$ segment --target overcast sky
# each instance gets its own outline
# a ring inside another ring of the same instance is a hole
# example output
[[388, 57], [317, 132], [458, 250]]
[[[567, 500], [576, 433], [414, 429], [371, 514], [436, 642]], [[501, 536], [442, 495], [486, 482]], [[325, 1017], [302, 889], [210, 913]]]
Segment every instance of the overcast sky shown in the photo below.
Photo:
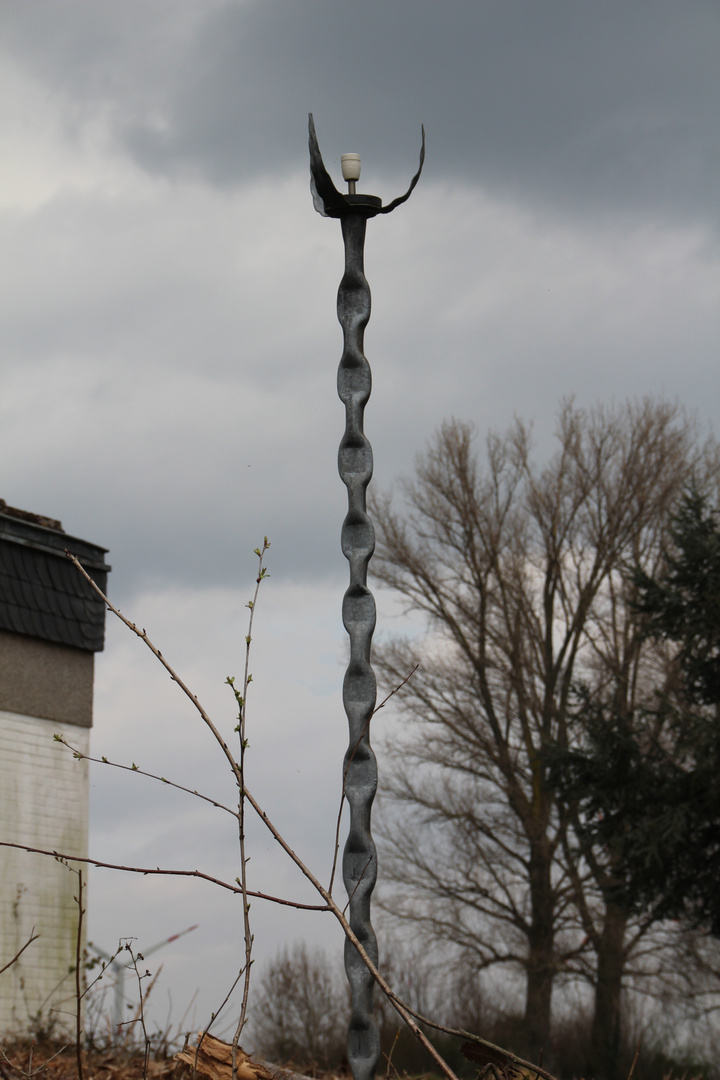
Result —
[[[557, 402], [570, 394], [582, 405], [647, 395], [679, 399], [707, 427], [720, 403], [718, 173], [720, 8], [714, 0], [603, 0], [362, 0], [3, 0], [2, 18], [2, 350], [0, 362], [0, 496], [10, 504], [61, 519], [67, 531], [110, 548], [112, 598], [147, 629], [230, 733], [235, 719], [224, 676], [240, 672], [256, 545], [268, 534], [270, 575], [258, 608], [250, 710], [250, 786], [321, 874], [327, 876], [346, 730], [340, 699], [344, 645], [339, 608], [347, 570], [338, 545], [346, 495], [335, 469], [344, 416], [334, 385], [342, 340], [334, 311], [343, 251], [338, 223], [314, 213], [308, 183], [307, 114], [312, 110], [326, 164], [340, 187], [339, 154], [358, 151], [364, 164], [359, 189], [390, 199], [404, 191], [416, 167], [423, 122], [427, 137], [427, 167], [409, 203], [369, 224], [365, 264], [375, 304], [365, 343], [375, 382], [365, 418], [381, 488], [406, 472], [438, 422], [451, 415], [475, 421], [480, 438], [519, 415], [534, 422], [539, 455], [549, 452]], [[171, 989], [176, 1023], [198, 987], [197, 1023], [222, 999], [241, 946], [238, 907], [203, 885], [104, 874], [92, 877], [89, 933], [107, 949], [119, 935], [135, 935], [143, 948], [196, 921], [201, 927], [163, 954], [162, 1013]], [[146, 766], [198, 788], [230, 791], [222, 762], [169, 682], [121, 627], [109, 623], [106, 651], [96, 659], [95, 752]], [[204, 869], [232, 879], [236, 874], [233, 823], [139, 779], [93, 771], [91, 852], [114, 861]], [[340, 949], [326, 916], [298, 917], [257, 903], [252, 906], [259, 962], [299, 936]], [[298, 877], [258, 835], [251, 864], [251, 886], [311, 899]], [[382, 630], [403, 628], [381, 596]]]

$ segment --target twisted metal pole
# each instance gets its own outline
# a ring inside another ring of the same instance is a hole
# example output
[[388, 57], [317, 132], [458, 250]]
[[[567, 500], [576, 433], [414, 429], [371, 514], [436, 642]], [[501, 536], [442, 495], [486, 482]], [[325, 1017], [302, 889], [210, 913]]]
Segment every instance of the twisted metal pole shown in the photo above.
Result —
[[[349, 725], [349, 743], [344, 762], [344, 789], [350, 812], [349, 832], [343, 855], [343, 879], [349, 898], [349, 922], [374, 964], [378, 964], [378, 948], [370, 917], [371, 896], [377, 877], [377, 858], [370, 825], [371, 809], [377, 786], [377, 764], [369, 740], [369, 725], [376, 701], [376, 679], [370, 662], [371, 642], [376, 620], [375, 602], [367, 584], [368, 565], [375, 546], [374, 528], [366, 510], [366, 493], [373, 469], [372, 449], [363, 431], [364, 409], [371, 392], [371, 370], [363, 351], [364, 330], [370, 315], [370, 290], [364, 274], [363, 260], [366, 218], [355, 212], [341, 218], [345, 252], [345, 272], [338, 291], [337, 312], [344, 334], [344, 348], [338, 371], [338, 393], [346, 408], [346, 427], [337, 456], [340, 476], [348, 491], [348, 511], [341, 530], [342, 550], [349, 563], [350, 583], [343, 600], [342, 619], [350, 640], [350, 657], [343, 684], [343, 702]], [[345, 969], [351, 988], [351, 1015], [348, 1036], [348, 1056], [355, 1080], [369, 1080], [374, 1074], [380, 1054], [379, 1028], [373, 1014], [373, 978], [352, 944], [345, 940]]]
[[[424, 132], [419, 167], [406, 194], [384, 207], [379, 197], [355, 194], [355, 178], [351, 181], [349, 195], [339, 193], [325, 169], [318, 146], [312, 115], [308, 118], [312, 191], [315, 207], [323, 216], [340, 217], [345, 251], [345, 271], [338, 290], [337, 315], [343, 330], [343, 351], [337, 375], [338, 394], [346, 409], [346, 427], [338, 452], [339, 473], [348, 491], [348, 510], [341, 531], [342, 550], [349, 562], [350, 582], [343, 599], [343, 622], [350, 639], [350, 657], [343, 684], [343, 702], [349, 725], [349, 744], [344, 760], [344, 791], [350, 810], [349, 832], [343, 855], [343, 877], [349, 900], [349, 923], [374, 965], [378, 965], [378, 948], [370, 917], [371, 896], [377, 877], [376, 849], [371, 832], [371, 810], [377, 787], [377, 763], [370, 744], [369, 728], [376, 701], [376, 680], [371, 664], [371, 645], [376, 619], [375, 601], [367, 585], [367, 570], [375, 545], [374, 529], [366, 509], [366, 493], [373, 469], [372, 449], [363, 429], [364, 410], [371, 392], [371, 371], [363, 350], [364, 331], [371, 312], [371, 293], [364, 272], [364, 246], [367, 218], [389, 212], [408, 198], [421, 174], [424, 158]], [[373, 978], [353, 945], [346, 939], [344, 960], [351, 991], [351, 1015], [348, 1033], [348, 1058], [355, 1080], [373, 1080], [380, 1054], [379, 1028], [373, 1013]]]

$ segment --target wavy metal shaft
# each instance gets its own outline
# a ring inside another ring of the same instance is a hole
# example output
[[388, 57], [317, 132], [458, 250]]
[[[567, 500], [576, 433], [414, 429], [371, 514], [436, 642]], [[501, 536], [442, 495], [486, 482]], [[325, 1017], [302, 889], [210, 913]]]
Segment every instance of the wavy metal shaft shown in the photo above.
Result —
[[[373, 471], [372, 449], [363, 431], [363, 413], [371, 391], [371, 370], [363, 351], [364, 330], [370, 316], [370, 291], [362, 265], [367, 218], [360, 213], [350, 213], [341, 218], [345, 252], [345, 272], [338, 291], [337, 309], [344, 336], [344, 348], [338, 371], [338, 393], [346, 408], [346, 428], [338, 453], [339, 473], [348, 490], [348, 512], [342, 527], [342, 549], [350, 568], [350, 583], [343, 600], [343, 622], [350, 639], [350, 658], [343, 685], [343, 700], [349, 726], [349, 745], [344, 761], [345, 791], [350, 811], [350, 829], [343, 856], [343, 879], [350, 899], [349, 922], [375, 964], [378, 956], [377, 942], [370, 920], [370, 902], [377, 875], [377, 855], [370, 828], [371, 809], [377, 786], [377, 764], [369, 739], [369, 725], [376, 701], [376, 682], [370, 661], [371, 644], [376, 618], [375, 601], [367, 586], [367, 568], [375, 546], [374, 528], [366, 510], [366, 490]], [[345, 941], [345, 968], [351, 989], [352, 1007], [348, 1036], [348, 1057], [355, 1080], [372, 1080], [380, 1054], [379, 1030], [373, 1015], [373, 979], [352, 945]]]

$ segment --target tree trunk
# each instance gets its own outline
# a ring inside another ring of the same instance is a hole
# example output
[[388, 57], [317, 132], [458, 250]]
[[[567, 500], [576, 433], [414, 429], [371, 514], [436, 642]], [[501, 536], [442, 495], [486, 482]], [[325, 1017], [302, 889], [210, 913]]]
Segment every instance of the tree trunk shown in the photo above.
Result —
[[523, 1051], [532, 1059], [538, 1059], [540, 1053], [550, 1050], [551, 1001], [553, 980], [555, 973], [554, 950], [554, 899], [551, 880], [552, 856], [547, 843], [532, 846], [530, 860], [530, 892], [532, 919], [529, 942], [525, 1015], [524, 1019], [527, 1041]]
[[587, 1071], [597, 1080], [617, 1080], [618, 1075], [620, 1044], [620, 1013], [622, 978], [625, 959], [624, 950], [624, 941], [627, 923], [627, 917], [619, 907], [608, 901], [606, 908], [604, 924], [598, 952], [598, 963], [594, 1013], [591, 1033], [590, 1058]]

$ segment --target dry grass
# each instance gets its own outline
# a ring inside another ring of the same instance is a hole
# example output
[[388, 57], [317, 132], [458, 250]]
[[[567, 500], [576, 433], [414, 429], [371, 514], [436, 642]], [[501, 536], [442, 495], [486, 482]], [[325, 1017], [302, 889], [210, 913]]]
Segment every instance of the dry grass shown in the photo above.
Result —
[[[0, 1046], [0, 1077], [4, 1080], [69, 1080], [77, 1080], [78, 1069], [74, 1044], [51, 1041], [39, 1043], [34, 1040], [20, 1040]], [[106, 1048], [83, 1051], [84, 1080], [136, 1080], [143, 1075], [145, 1056], [141, 1049]], [[156, 1080], [183, 1075], [185, 1067], [171, 1057], [148, 1060], [146, 1074], [149, 1080]]]

